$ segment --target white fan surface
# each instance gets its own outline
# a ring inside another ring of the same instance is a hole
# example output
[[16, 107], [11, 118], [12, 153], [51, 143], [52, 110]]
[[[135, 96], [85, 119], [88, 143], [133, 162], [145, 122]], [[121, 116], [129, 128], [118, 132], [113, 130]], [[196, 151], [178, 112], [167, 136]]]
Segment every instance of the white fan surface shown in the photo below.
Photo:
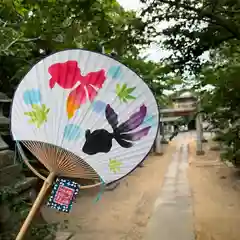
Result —
[[128, 68], [117, 61], [107, 56], [85, 50], [67, 50], [50, 55], [36, 64], [23, 79], [16, 90], [13, 101], [11, 117], [11, 128], [14, 140], [23, 141], [34, 141], [52, 144], [67, 150], [78, 156], [93, 168], [106, 183], [114, 181], [126, 175], [136, 167], [146, 156], [151, 148], [157, 133], [159, 120], [158, 107], [151, 91], [141, 78]]

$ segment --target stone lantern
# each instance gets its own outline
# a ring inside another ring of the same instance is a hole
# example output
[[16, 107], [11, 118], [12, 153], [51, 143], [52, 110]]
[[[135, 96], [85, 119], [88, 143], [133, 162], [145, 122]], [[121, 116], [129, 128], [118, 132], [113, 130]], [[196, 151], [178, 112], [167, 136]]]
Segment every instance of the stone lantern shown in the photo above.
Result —
[[4, 115], [4, 107], [8, 107], [6, 108], [10, 109], [11, 99], [8, 98], [5, 94], [0, 92], [0, 150], [3, 150], [8, 149], [9, 146], [8, 146], [2, 138], [2, 135], [5, 134], [9, 134], [10, 128], [10, 119]]

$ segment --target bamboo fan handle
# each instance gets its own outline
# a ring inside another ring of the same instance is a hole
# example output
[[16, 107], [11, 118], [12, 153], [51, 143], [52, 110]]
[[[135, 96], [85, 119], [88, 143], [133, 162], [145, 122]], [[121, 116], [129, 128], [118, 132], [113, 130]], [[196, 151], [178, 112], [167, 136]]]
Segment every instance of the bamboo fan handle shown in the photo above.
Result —
[[52, 184], [54, 180], [55, 174], [54, 172], [51, 172], [48, 176], [43, 185], [32, 207], [19, 232], [16, 238], [16, 240], [22, 240], [24, 237], [34, 217], [42, 202], [47, 192], [47, 191]]

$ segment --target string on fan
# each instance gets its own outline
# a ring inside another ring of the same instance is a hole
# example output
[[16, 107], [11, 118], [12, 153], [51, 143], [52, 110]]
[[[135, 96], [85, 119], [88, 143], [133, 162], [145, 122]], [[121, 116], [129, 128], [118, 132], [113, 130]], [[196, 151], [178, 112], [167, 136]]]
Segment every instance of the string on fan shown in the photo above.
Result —
[[[15, 144], [14, 157], [14, 163], [15, 165], [17, 161], [18, 151], [17, 144]], [[21, 160], [21, 157], [18, 158]]]
[[19, 155], [19, 159], [22, 163], [23, 161], [23, 157], [24, 159], [25, 155], [24, 153], [21, 153], [21, 147], [19, 141], [16, 141], [15, 148], [15, 155], [16, 159], [18, 154]]
[[21, 146], [19, 142], [20, 141], [16, 141], [15, 148], [15, 153], [14, 160], [15, 162], [18, 158], [19, 156], [19, 161], [22, 163], [24, 163], [24, 158], [26, 157], [24, 153], [24, 152], [21, 151]]
[[94, 201], [96, 203], [100, 200], [103, 193], [105, 189], [105, 183], [101, 177], [100, 176], [101, 186], [100, 184], [100, 189], [96, 198]]

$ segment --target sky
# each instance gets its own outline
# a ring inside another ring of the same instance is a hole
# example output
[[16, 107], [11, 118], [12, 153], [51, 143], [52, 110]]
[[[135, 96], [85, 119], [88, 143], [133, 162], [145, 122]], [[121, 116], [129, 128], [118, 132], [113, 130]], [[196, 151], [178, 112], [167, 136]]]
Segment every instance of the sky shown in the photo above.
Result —
[[[147, 60], [151, 60], [155, 62], [160, 62], [161, 60], [162, 59], [168, 57], [171, 53], [170, 51], [164, 50], [159, 47], [160, 46], [154, 45], [152, 45], [141, 54], [144, 56], [148, 55], [148, 56]], [[137, 12], [140, 10], [143, 5], [141, 4], [140, 0], [117, 0], [120, 4], [125, 10], [133, 10]], [[169, 26], [171, 24], [167, 22], [161, 22], [156, 28], [163, 29]], [[209, 52], [205, 52], [201, 57], [202, 60], [204, 61], [209, 59]], [[168, 95], [174, 92], [165, 90], [164, 93]], [[206, 90], [207, 89], [211, 90], [212, 88], [210, 86], [206, 86]], [[183, 87], [181, 86], [176, 86], [176, 89], [180, 89]], [[191, 88], [191, 84], [190, 83], [189, 88]], [[186, 76], [188, 75], [186, 72]]]
[[[148, 60], [152, 60], [153, 61], [158, 62], [163, 58], [168, 57], [170, 54], [170, 52], [159, 48], [157, 45], [152, 45], [141, 54], [144, 56], [148, 55]], [[129, 10], [139, 11], [143, 5], [140, 2], [140, 0], [117, 0], [124, 9]], [[160, 24], [159, 25], [160, 28], [165, 28], [169, 24], [165, 22]]]
[[[171, 53], [171, 52], [166, 50], [160, 49], [160, 47], [156, 45], [152, 45], [141, 54], [144, 56], [148, 55], [148, 58], [146, 59], [151, 60], [157, 62], [161, 61], [161, 59], [168, 57]], [[143, 5], [141, 4], [140, 0], [117, 0], [120, 4], [125, 10], [130, 10], [139, 11]], [[159, 29], [163, 29], [169, 26], [170, 23], [166, 22], [161, 22], [158, 27]], [[200, 58], [203, 60], [207, 60], [209, 57], [209, 53], [207, 52], [203, 54], [204, 55]]]
[[133, 10], [137, 11], [140, 10], [141, 6], [140, 0], [117, 0], [124, 9], [129, 10]]

